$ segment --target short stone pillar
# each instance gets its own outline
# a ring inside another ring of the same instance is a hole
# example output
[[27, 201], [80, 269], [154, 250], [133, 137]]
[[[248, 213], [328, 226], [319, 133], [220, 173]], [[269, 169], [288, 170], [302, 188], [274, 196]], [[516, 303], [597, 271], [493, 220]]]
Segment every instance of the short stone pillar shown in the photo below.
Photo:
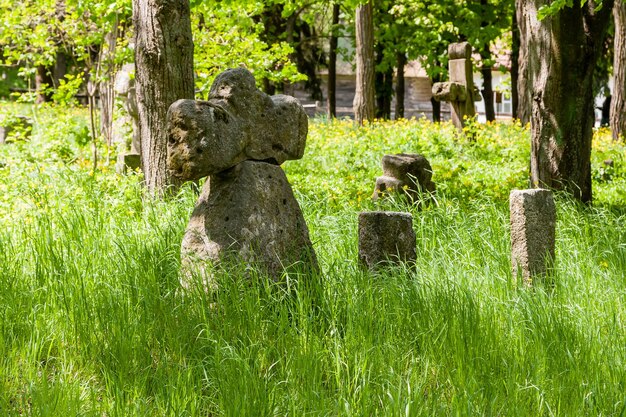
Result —
[[275, 280], [281, 279], [283, 273], [290, 270], [315, 272], [320, 270], [303, 215], [285, 174], [280, 166], [284, 161], [303, 158], [308, 128], [308, 118], [297, 98], [281, 95], [269, 96], [257, 89], [253, 75], [243, 67], [226, 71], [218, 75], [210, 90], [208, 101], [178, 100], [170, 106], [167, 117], [168, 129], [168, 168], [171, 175], [180, 181], [195, 180], [208, 176], [185, 232], [181, 247], [182, 286], [189, 286], [189, 273], [201, 275], [207, 288], [215, 288], [216, 284], [210, 268], [233, 258], [240, 264], [257, 268]]
[[375, 188], [372, 199], [376, 200], [387, 193], [400, 193], [405, 195], [413, 201], [418, 200], [421, 194], [429, 194], [435, 192], [435, 185], [432, 181], [432, 168], [429, 162], [424, 156], [416, 154], [396, 154], [383, 156], [382, 160], [383, 176], [377, 178]]
[[555, 238], [556, 210], [552, 192], [545, 189], [531, 189], [527, 190], [513, 190], [510, 194], [510, 212], [513, 279], [521, 277], [526, 284], [531, 285], [535, 280], [544, 278], [547, 274], [555, 255]]
[[450, 44], [448, 48], [449, 64], [449, 72], [450, 82], [433, 83], [432, 94], [435, 99], [439, 101], [448, 101], [451, 105], [451, 118], [453, 123], [459, 130], [463, 129], [465, 116], [470, 117], [476, 115], [474, 101], [480, 101], [480, 96], [473, 83], [473, 70], [471, 60], [471, 56], [472, 48], [468, 42]]
[[414, 262], [416, 258], [416, 236], [412, 226], [412, 217], [410, 213], [379, 211], [373, 212], [360, 212], [358, 222], [358, 254], [360, 263], [368, 268], [372, 269], [380, 265], [388, 265], [399, 264], [403, 262]]

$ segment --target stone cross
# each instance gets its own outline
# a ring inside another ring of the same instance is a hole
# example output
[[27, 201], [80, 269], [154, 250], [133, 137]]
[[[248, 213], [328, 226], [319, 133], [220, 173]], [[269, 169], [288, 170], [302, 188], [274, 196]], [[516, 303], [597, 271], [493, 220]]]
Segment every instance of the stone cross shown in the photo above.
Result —
[[[186, 230], [182, 244], [183, 280], [189, 281], [189, 273], [197, 272], [209, 288], [215, 287], [210, 265], [221, 264], [225, 258], [233, 258], [240, 264], [254, 266], [278, 280], [287, 269], [318, 270], [317, 261], [302, 213], [280, 164], [287, 160], [299, 159], [303, 156], [308, 128], [308, 118], [299, 102], [295, 98], [283, 95], [269, 96], [257, 89], [253, 75], [244, 68], [230, 69], [219, 75], [210, 89], [208, 101], [180, 100], [172, 104], [168, 111], [168, 169], [173, 176], [183, 180], [195, 180], [208, 176]], [[185, 287], [191, 283], [183, 281]]]
[[370, 269], [374, 269], [381, 265], [399, 264], [403, 262], [414, 262], [416, 258], [416, 236], [412, 226], [412, 217], [410, 213], [379, 211], [373, 212], [363, 212], [359, 214], [358, 225], [358, 254], [360, 263]]
[[531, 189], [527, 190], [513, 190], [510, 194], [510, 212], [513, 279], [520, 277], [527, 285], [532, 285], [533, 282], [546, 276], [555, 257], [555, 237], [556, 209], [551, 191], [544, 189]]
[[475, 110], [474, 101], [480, 101], [480, 96], [473, 83], [473, 72], [471, 60], [471, 54], [472, 48], [468, 42], [450, 44], [448, 48], [449, 64], [449, 75], [450, 81], [435, 83], [432, 88], [432, 94], [435, 99], [439, 101], [448, 101], [451, 105], [451, 117], [454, 124], [461, 131], [464, 124], [464, 116], [471, 117], [475, 115]]

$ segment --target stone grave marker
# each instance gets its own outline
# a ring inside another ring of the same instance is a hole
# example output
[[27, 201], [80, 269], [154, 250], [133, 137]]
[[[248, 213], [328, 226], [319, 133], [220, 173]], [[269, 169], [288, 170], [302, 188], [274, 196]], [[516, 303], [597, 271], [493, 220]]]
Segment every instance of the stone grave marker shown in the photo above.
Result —
[[287, 268], [297, 265], [300, 270], [318, 270], [317, 260], [301, 210], [280, 164], [287, 160], [299, 159], [303, 156], [308, 128], [308, 118], [299, 102], [293, 97], [281, 95], [269, 96], [256, 88], [255, 79], [244, 67], [226, 71], [218, 76], [211, 88], [208, 101], [180, 100], [172, 104], [168, 111], [168, 168], [171, 174], [181, 180], [195, 180], [208, 176], [185, 232], [181, 250], [184, 271], [200, 271], [209, 288], [215, 287], [207, 264], [218, 264], [226, 258], [232, 258], [256, 266], [277, 280]]
[[434, 83], [432, 89], [432, 94], [435, 99], [439, 101], [448, 101], [451, 105], [451, 119], [455, 126], [462, 131], [464, 124], [464, 117], [471, 117], [476, 115], [474, 101], [480, 101], [480, 95], [473, 83], [473, 72], [471, 60], [471, 54], [472, 48], [468, 42], [450, 44], [448, 48], [449, 64], [449, 82], [444, 82]]
[[358, 254], [360, 263], [370, 269], [374, 269], [380, 265], [399, 264], [405, 262], [414, 262], [416, 258], [416, 237], [412, 225], [412, 217], [410, 213], [382, 211], [364, 212], [359, 214], [358, 225]]
[[552, 192], [545, 189], [530, 189], [528, 190], [513, 190], [510, 194], [510, 213], [513, 279], [521, 277], [524, 283], [531, 285], [534, 281], [545, 278], [555, 257], [555, 238], [556, 210]]
[[432, 181], [432, 168], [429, 162], [424, 156], [416, 154], [396, 154], [394, 155], [384, 155], [382, 159], [383, 175], [377, 178], [372, 199], [376, 200], [385, 194], [398, 193], [405, 195], [412, 201], [419, 201], [422, 194], [427, 195], [435, 192], [435, 185]]

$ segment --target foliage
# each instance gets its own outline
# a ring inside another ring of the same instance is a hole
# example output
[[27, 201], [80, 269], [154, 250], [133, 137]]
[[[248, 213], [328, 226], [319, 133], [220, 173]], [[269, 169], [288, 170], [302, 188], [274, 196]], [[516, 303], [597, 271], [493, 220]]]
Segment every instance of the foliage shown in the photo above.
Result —
[[[593, 184], [598, 195], [596, 208], [583, 207], [558, 195], [557, 256], [554, 287], [518, 288], [511, 280], [507, 196], [509, 188], [523, 186], [528, 155], [528, 130], [516, 124], [468, 124], [476, 145], [457, 135], [452, 125], [421, 121], [375, 122], [359, 130], [349, 121], [313, 121], [305, 158], [284, 164], [308, 223], [322, 268], [322, 284], [294, 274], [277, 284], [242, 268], [218, 275], [221, 290], [212, 296], [199, 292], [182, 293], [178, 282], [180, 240], [197, 196], [189, 186], [170, 202], [149, 200], [141, 190], [139, 173], [120, 177], [104, 164], [102, 172], [90, 172], [89, 154], [70, 138], [58, 137], [77, 154], [69, 163], [41, 149], [51, 127], [73, 129], [84, 114], [48, 106], [12, 109], [23, 114], [30, 111], [37, 121], [31, 142], [0, 147], [0, 409], [2, 415], [160, 416], [387, 415], [574, 415], [581, 416], [620, 415], [624, 409], [624, 371], [626, 268], [626, 202], [603, 192], [605, 184]], [[416, 265], [368, 272], [357, 266], [357, 213], [375, 207], [369, 200], [383, 152], [423, 152], [432, 163], [438, 188], [437, 203], [420, 210], [401, 201], [390, 201], [378, 207], [412, 212], [419, 251]], [[613, 143], [604, 129], [594, 139], [594, 181], [598, 180], [597, 161], [613, 157], [615, 173], [604, 182], [624, 181], [624, 145]], [[462, 182], [481, 182], [480, 188]]]
[[198, 3], [193, 6], [192, 11], [194, 34], [194, 64], [196, 72], [196, 81], [200, 96], [206, 98], [215, 76], [226, 69], [241, 66], [248, 68], [259, 82], [265, 78], [277, 82], [302, 80], [303, 76], [299, 74], [294, 63], [290, 61], [290, 56], [293, 52], [293, 47], [285, 42], [270, 44], [263, 41], [260, 36], [264, 29], [263, 24], [255, 22], [254, 16], [260, 12], [260, 3], [246, 2], [231, 2], [226, 4], [214, 3]]

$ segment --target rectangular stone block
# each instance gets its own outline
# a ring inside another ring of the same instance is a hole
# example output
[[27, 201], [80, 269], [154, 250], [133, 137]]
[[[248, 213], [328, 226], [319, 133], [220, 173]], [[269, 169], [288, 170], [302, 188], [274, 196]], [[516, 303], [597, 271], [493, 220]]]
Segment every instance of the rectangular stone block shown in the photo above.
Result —
[[547, 274], [555, 256], [555, 243], [556, 209], [552, 192], [545, 189], [530, 189], [528, 190], [513, 190], [510, 194], [510, 212], [512, 263], [513, 279], [521, 277], [526, 284], [531, 285], [535, 280], [544, 278]]
[[377, 211], [375, 212], [363, 212], [359, 214], [358, 226], [359, 240], [359, 260], [362, 264], [371, 269], [382, 264], [397, 264], [403, 262], [414, 262], [416, 258], [416, 237], [412, 225], [412, 217], [410, 213]]

